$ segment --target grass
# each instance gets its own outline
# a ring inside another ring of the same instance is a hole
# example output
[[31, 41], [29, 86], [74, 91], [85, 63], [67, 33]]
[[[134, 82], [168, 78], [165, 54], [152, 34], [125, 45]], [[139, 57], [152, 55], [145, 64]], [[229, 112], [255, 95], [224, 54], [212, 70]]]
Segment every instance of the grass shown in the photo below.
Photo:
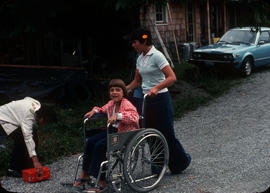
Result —
[[[200, 88], [209, 95], [207, 96], [201, 96], [193, 97], [187, 96], [183, 98], [178, 99], [172, 95], [173, 100], [174, 112], [175, 118], [179, 118], [182, 115], [203, 105], [207, 105], [212, 99], [220, 96], [227, 92], [231, 88], [236, 85], [242, 82], [243, 78], [238, 74], [227, 72], [224, 73], [216, 70], [217, 69], [212, 69], [212, 71], [205, 72], [203, 73], [198, 71], [195, 66], [187, 62], [183, 62], [180, 64], [176, 65], [174, 70], [177, 78], [185, 81], [190, 84], [196, 88]], [[187, 72], [191, 72], [191, 75], [187, 76]]]
[[[44, 164], [49, 164], [61, 158], [75, 154], [83, 151], [83, 140], [82, 119], [83, 115], [87, 112], [94, 106], [100, 106], [107, 101], [106, 94], [107, 96], [106, 88], [100, 86], [99, 90], [103, 91], [102, 93], [98, 92], [97, 96], [93, 96], [92, 100], [82, 101], [78, 103], [65, 106], [56, 105], [53, 109], [57, 112], [58, 118], [58, 123], [40, 127], [38, 131], [40, 144], [37, 152], [41, 163]], [[214, 98], [223, 94], [236, 84], [241, 83], [241, 78], [234, 76], [220, 76], [215, 73], [202, 75], [195, 80], [190, 80], [185, 78], [185, 72], [193, 69], [194, 67], [188, 63], [184, 62], [179, 65], [176, 65], [174, 70], [178, 78], [186, 81], [195, 87], [201, 88], [202, 89], [209, 94], [209, 97], [189, 97], [173, 100], [173, 102], [176, 118], [180, 115], [195, 109], [201, 105], [205, 105]], [[8, 148], [8, 151], [0, 151], [0, 162], [1, 166], [0, 171], [3, 175], [8, 167], [8, 162], [10, 154], [10, 148]], [[8, 140], [8, 147], [12, 146], [12, 140]], [[127, 80], [127, 78], [120, 77]], [[117, 77], [115, 76], [111, 78]]]
[[175, 118], [177, 118], [181, 117], [181, 116], [189, 111], [195, 110], [198, 106], [201, 106], [207, 104], [210, 100], [210, 98], [204, 97], [196, 97], [192, 98], [186, 98], [178, 100], [173, 100], [172, 103], [173, 101], [174, 110], [174, 114]]

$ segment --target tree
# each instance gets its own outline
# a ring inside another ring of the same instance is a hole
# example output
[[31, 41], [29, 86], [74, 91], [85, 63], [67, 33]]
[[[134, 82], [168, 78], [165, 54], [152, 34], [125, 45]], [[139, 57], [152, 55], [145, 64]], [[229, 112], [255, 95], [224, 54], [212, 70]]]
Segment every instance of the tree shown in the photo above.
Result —
[[262, 26], [269, 26], [270, 24], [270, 2], [266, 0], [249, 0], [246, 2], [247, 1], [242, 1], [241, 4], [242, 7], [244, 7], [246, 13], [243, 18], [242, 16], [241, 22], [240, 20], [242, 26], [253, 26], [257, 27]]

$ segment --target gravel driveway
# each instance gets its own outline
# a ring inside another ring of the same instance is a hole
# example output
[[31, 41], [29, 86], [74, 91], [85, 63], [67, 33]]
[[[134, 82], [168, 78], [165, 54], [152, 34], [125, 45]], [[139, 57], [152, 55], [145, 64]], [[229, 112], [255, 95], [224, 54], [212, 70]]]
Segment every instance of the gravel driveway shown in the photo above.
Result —
[[[175, 128], [176, 134], [185, 148], [191, 155], [193, 159], [189, 168], [179, 175], [173, 175], [167, 173], [159, 187], [151, 192], [208, 193], [250, 193], [264, 190], [270, 186], [270, 115], [270, 70], [255, 73], [242, 84], [232, 89], [225, 95], [216, 99], [209, 104], [187, 114], [179, 120], [175, 122]], [[37, 193], [72, 192], [72, 189], [64, 188], [59, 182], [72, 182], [75, 169], [76, 159], [78, 155], [66, 158], [48, 166], [51, 170], [51, 180], [31, 184], [23, 181], [17, 178], [5, 178], [2, 183], [5, 188], [14, 191], [29, 193], [33, 192]]]

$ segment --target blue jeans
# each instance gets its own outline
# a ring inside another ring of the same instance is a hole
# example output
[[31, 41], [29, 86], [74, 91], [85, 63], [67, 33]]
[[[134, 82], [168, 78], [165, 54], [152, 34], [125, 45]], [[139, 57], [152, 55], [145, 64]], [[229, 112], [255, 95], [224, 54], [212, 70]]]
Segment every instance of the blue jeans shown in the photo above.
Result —
[[84, 151], [83, 164], [83, 170], [87, 171], [88, 175], [97, 178], [101, 163], [106, 160], [107, 139], [107, 132], [105, 131], [103, 131], [99, 133], [86, 139], [86, 143]]
[[175, 137], [174, 127], [173, 108], [169, 92], [164, 92], [166, 93], [161, 93], [154, 97], [147, 97], [145, 103], [144, 121], [146, 128], [154, 128], [158, 130], [163, 134], [167, 141], [169, 148], [169, 168], [172, 173], [176, 174], [180, 173], [188, 167], [191, 161], [191, 158], [189, 154], [185, 152], [185, 151], [179, 140]]

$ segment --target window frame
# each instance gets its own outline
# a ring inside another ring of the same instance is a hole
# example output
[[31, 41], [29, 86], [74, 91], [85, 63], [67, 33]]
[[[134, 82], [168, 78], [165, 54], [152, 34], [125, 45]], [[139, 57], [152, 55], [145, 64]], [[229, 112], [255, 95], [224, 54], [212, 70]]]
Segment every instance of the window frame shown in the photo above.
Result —
[[[264, 41], [264, 43], [270, 43], [270, 32], [268, 31], [262, 31], [260, 34], [259, 38], [259, 42], [262, 41]], [[269, 34], [268, 35], [268, 41], [262, 40], [261, 41], [261, 37], [263, 33]]]
[[[157, 5], [155, 2], [154, 6], [155, 20], [155, 24], [158, 25], [167, 25], [168, 23], [168, 10], [166, 5]], [[158, 13], [161, 17], [161, 19], [159, 20], [157, 20], [158, 16]], [[162, 10], [157, 10], [159, 8]]]

